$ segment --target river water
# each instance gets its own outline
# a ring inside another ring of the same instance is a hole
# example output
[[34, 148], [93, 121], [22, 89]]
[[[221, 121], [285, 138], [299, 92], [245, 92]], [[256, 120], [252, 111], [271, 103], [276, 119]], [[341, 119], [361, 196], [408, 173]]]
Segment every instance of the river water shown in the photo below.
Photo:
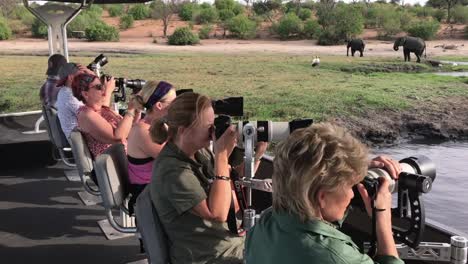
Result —
[[403, 144], [396, 147], [379, 149], [374, 149], [372, 153], [376, 155], [383, 154], [387, 154], [396, 159], [401, 159], [413, 155], [425, 155], [435, 162], [437, 175], [430, 192], [422, 195], [426, 210], [426, 218], [445, 225], [448, 229], [453, 228], [462, 232], [468, 235], [468, 143], [446, 142], [438, 144], [416, 143]]

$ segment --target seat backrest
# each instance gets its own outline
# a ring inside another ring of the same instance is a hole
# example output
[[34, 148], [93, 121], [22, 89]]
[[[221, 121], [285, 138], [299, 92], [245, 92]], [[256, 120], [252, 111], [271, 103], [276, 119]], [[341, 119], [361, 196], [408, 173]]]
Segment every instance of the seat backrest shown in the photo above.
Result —
[[149, 184], [140, 194], [137, 199], [136, 206], [136, 211], [137, 227], [142, 237], [145, 248], [148, 258], [148, 264], [168, 264], [169, 262], [168, 239], [152, 202], [150, 194]]
[[126, 155], [124, 144], [118, 143], [120, 144], [114, 144], [107, 149], [95, 159], [95, 169], [100, 191], [104, 206], [107, 209], [118, 209], [122, 206], [129, 192], [128, 161]]
[[94, 168], [93, 163], [93, 159], [83, 136], [79, 130], [76, 127], [71, 133], [70, 138], [72, 146], [72, 150], [75, 162], [77, 166], [78, 172], [81, 178], [84, 178], [84, 176], [90, 176]]
[[58, 116], [57, 111], [55, 108], [48, 106], [44, 106], [43, 112], [45, 112], [45, 120], [49, 129], [49, 134], [52, 138], [51, 140], [57, 148], [61, 149], [65, 148], [70, 147], [66, 137], [63, 132]]

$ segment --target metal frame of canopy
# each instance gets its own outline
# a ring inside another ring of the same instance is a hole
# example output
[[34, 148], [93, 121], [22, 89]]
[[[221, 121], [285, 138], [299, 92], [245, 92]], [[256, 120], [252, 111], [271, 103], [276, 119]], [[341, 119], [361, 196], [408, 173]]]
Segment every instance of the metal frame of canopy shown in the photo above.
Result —
[[61, 54], [68, 60], [68, 55], [67, 26], [83, 9], [87, 8], [93, 4], [135, 3], [141, 3], [148, 2], [148, 0], [90, 0], [88, 3], [87, 0], [60, 0], [48, 1], [48, 2], [71, 3], [77, 3], [81, 4], [77, 7], [69, 5], [54, 3], [52, 4], [39, 6], [34, 8], [29, 5], [29, 0], [23, 0], [24, 6], [35, 16], [48, 26], [48, 36], [49, 56], [56, 54]]

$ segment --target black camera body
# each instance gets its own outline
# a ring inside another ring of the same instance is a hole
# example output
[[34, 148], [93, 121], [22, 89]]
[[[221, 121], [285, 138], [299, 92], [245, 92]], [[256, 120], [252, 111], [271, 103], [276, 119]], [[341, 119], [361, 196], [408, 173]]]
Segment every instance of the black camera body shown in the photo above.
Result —
[[[141, 79], [128, 79], [120, 77], [115, 77], [115, 90], [113, 91], [114, 95], [114, 102], [122, 101], [126, 101], [126, 94], [125, 89], [128, 88], [132, 90], [132, 94], [138, 93], [142, 89], [146, 83], [146, 81]], [[107, 64], [109, 59], [103, 54], [98, 55], [95, 59], [86, 67], [91, 70], [101, 79], [101, 83], [104, 83], [104, 79], [108, 81], [111, 79], [111, 76], [106, 74], [102, 73], [101, 68]]]

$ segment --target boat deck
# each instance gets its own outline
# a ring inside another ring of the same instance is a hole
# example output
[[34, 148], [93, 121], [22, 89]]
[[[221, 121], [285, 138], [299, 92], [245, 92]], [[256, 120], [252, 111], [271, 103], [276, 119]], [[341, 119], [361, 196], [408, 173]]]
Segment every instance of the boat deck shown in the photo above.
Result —
[[68, 168], [62, 165], [56, 165], [51, 167], [40, 168], [9, 169], [0, 171], [0, 256], [2, 256], [2, 263], [126, 263], [145, 259], [145, 254], [139, 254], [139, 242], [135, 236], [113, 240], [107, 240], [98, 226], [97, 221], [105, 218], [103, 207], [99, 205], [85, 206], [79, 198], [77, 192], [83, 190], [81, 183], [68, 181], [64, 173]]

